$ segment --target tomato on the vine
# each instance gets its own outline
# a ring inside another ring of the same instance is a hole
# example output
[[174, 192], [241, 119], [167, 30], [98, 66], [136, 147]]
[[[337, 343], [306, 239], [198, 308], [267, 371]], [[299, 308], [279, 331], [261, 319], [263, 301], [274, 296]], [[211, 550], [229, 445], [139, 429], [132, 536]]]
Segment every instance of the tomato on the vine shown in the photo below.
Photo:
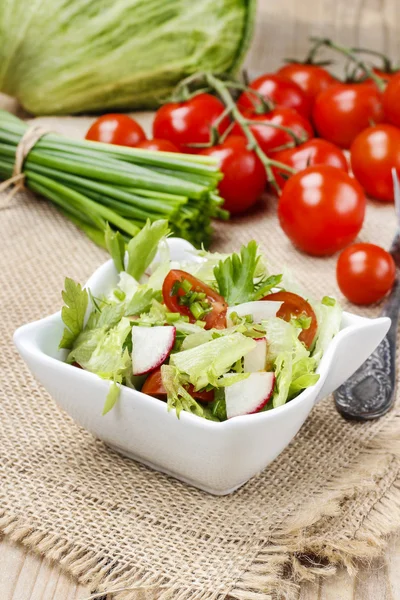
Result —
[[283, 230], [295, 246], [306, 253], [317, 256], [330, 255], [343, 248], [354, 240], [361, 228], [364, 220], [366, 201], [365, 195], [359, 183], [342, 170], [328, 165], [318, 165], [306, 169], [292, 176], [287, 182], [280, 197], [278, 207], [278, 216]]
[[136, 146], [142, 141], [147, 138], [141, 126], [135, 120], [124, 114], [107, 114], [98, 118], [90, 127], [86, 134], [85, 139], [95, 141], [125, 146]]
[[201, 154], [211, 156], [219, 161], [219, 165], [224, 177], [219, 183], [218, 187], [220, 195], [224, 200], [223, 208], [229, 211], [233, 214], [238, 214], [243, 212], [252, 206], [258, 199], [264, 191], [267, 181], [265, 169], [261, 161], [254, 152], [248, 148], [247, 140], [239, 136], [229, 136], [222, 144], [203, 150]]
[[316, 335], [318, 324], [315, 313], [311, 305], [303, 298], [297, 294], [285, 291], [280, 291], [266, 296], [261, 300], [268, 301], [277, 301], [283, 303], [276, 314], [276, 316], [288, 322], [290, 322], [292, 318], [296, 318], [300, 316], [304, 316], [311, 319], [308, 328], [303, 329], [298, 338], [305, 344], [307, 348], [311, 347]]
[[337, 279], [339, 287], [344, 296], [354, 304], [367, 305], [381, 300], [392, 288], [396, 277], [396, 269], [394, 261], [391, 255], [384, 249], [376, 245], [368, 243], [361, 243], [348, 246], [339, 256], [337, 264]]
[[[310, 166], [322, 165], [323, 164], [338, 168], [348, 172], [348, 165], [346, 157], [341, 149], [328, 141], [322, 139], [314, 138], [294, 148], [288, 149], [275, 153], [273, 159], [291, 167], [297, 172], [305, 169]], [[278, 185], [282, 188], [289, 176], [287, 171], [280, 170], [275, 167], [273, 169]]]
[[[158, 368], [149, 375], [143, 385], [141, 391], [146, 394], [162, 400], [167, 400], [167, 393], [162, 381], [161, 368]], [[191, 396], [196, 400], [204, 402], [210, 402], [214, 400], [214, 390], [206, 391], [195, 391], [193, 386], [189, 384], [186, 389]]]
[[[155, 115], [153, 126], [153, 137], [169, 140], [182, 152], [191, 153], [196, 153], [201, 149], [190, 144], [205, 144], [210, 142], [210, 128], [221, 116], [225, 109], [224, 105], [218, 98], [207, 93], [200, 93], [186, 101], [177, 103], [168, 103], [159, 108]], [[219, 125], [217, 129], [221, 135], [229, 125], [229, 120], [226, 116]]]
[[382, 102], [382, 96], [375, 84], [367, 83], [338, 84], [330, 87], [319, 94], [315, 100], [313, 111], [313, 122], [319, 135], [323, 138], [343, 148], [349, 148], [355, 137], [364, 129], [374, 123], [379, 123], [383, 121], [384, 117]]
[[136, 147], [153, 151], [174, 152], [176, 153], [180, 151], [173, 143], [168, 140], [156, 138], [144, 140], [138, 143]]
[[385, 115], [386, 120], [395, 126], [400, 127], [400, 72], [391, 78], [383, 94], [383, 107]]
[[392, 125], [382, 124], [365, 129], [357, 136], [350, 147], [352, 169], [355, 177], [363, 187], [366, 193], [381, 201], [390, 202], [394, 200], [394, 195], [392, 173], [392, 169], [396, 168], [400, 174], [400, 130]]
[[278, 69], [277, 74], [286, 77], [298, 85], [312, 104], [318, 94], [338, 82], [325, 68], [316, 64], [298, 63], [290, 63]]
[[[277, 74], [266, 74], [257, 78], [250, 84], [249, 88], [265, 99], [267, 103], [271, 102], [278, 107], [285, 107], [294, 109], [305, 118], [310, 117], [311, 107], [310, 101], [299, 86], [289, 79]], [[237, 102], [239, 108], [244, 111], [249, 111], [253, 112], [261, 106], [261, 102], [257, 95], [248, 91], [242, 93]]]
[[[195, 292], [205, 294], [205, 302], [209, 305], [210, 311], [204, 316], [205, 326], [206, 329], [226, 327], [226, 317], [227, 305], [223, 297], [216, 292], [209, 286], [189, 273], [181, 270], [170, 270], [163, 283], [162, 292], [164, 302], [168, 309], [173, 312], [177, 312], [188, 317], [191, 322], [195, 322], [197, 320], [188, 305], [182, 303], [183, 297], [189, 292]], [[186, 291], [180, 284], [183, 284], [190, 288]]]
[[[299, 139], [305, 141], [313, 137], [314, 133], [310, 122], [293, 109], [282, 107], [278, 107], [269, 113], [261, 115], [246, 113], [245, 117], [254, 122], [249, 127], [257, 141], [262, 151], [266, 154], [270, 154], [280, 149], [289, 145], [294, 145], [294, 137], [286, 131], [273, 126], [275, 125], [287, 128]], [[242, 129], [238, 123], [235, 124], [230, 135], [240, 135], [244, 136]]]

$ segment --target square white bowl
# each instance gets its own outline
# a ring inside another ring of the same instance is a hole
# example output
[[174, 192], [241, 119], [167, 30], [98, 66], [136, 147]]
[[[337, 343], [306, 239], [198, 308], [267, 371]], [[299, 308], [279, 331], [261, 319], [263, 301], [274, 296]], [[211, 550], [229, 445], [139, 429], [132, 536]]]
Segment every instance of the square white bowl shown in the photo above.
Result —
[[[348, 378], [369, 356], [387, 333], [391, 322], [389, 318], [367, 319], [345, 312], [343, 316], [341, 330], [328, 347], [318, 368], [320, 378], [316, 385], [303, 391], [297, 398], [278, 408], [257, 414], [236, 417], [221, 423], [209, 421], [183, 411], [179, 420], [174, 411], [168, 412], [166, 403], [123, 385], [117, 405], [103, 417], [101, 413], [110, 383], [91, 373], [65, 363], [66, 351], [57, 349], [64, 327], [59, 312], [40, 320], [20, 327], [14, 334], [14, 341], [20, 354], [34, 375], [56, 401], [76, 422], [117, 451], [148, 466], [215, 495], [223, 495], [231, 493], [261, 471], [281, 453], [299, 431], [315, 403], [332, 392]], [[109, 260], [94, 272], [86, 285], [96, 296], [106, 293], [117, 285], [118, 277], [113, 262]], [[192, 246], [183, 240], [171, 238], [169, 242], [172, 260], [190, 260]]]

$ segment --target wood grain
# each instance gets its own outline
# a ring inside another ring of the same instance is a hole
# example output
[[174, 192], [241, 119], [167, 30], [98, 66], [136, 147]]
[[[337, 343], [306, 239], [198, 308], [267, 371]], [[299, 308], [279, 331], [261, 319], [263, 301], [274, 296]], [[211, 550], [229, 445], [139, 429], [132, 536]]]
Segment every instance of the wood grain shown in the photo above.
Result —
[[[309, 35], [328, 36], [344, 44], [365, 46], [385, 52], [397, 59], [400, 55], [400, 0], [295, 0], [259, 0], [256, 31], [246, 64], [251, 74], [271, 71], [281, 65], [284, 57], [303, 57], [307, 53]], [[23, 548], [0, 539], [0, 600], [84, 600], [90, 592], [73, 581], [54, 566], [36, 556], [26, 553]], [[389, 545], [386, 555], [380, 560], [375, 561], [367, 568], [362, 568], [356, 577], [351, 577], [341, 568], [335, 576], [328, 579], [302, 585], [299, 594], [299, 600], [400, 600], [400, 539], [393, 539]], [[14, 111], [17, 105], [11, 100], [3, 97], [1, 103], [3, 107]]]

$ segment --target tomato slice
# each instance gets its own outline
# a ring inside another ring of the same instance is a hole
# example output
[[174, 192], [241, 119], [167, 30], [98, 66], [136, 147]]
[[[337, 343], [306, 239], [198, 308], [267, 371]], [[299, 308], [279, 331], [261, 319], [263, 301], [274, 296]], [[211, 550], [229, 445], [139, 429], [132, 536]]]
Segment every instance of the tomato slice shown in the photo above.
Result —
[[[162, 382], [161, 369], [158, 368], [148, 376], [143, 386], [141, 391], [146, 394], [162, 400], [166, 400], [167, 394]], [[191, 396], [196, 400], [204, 402], [210, 402], [214, 400], [214, 391], [194, 391], [193, 386], [189, 385], [186, 389]]]
[[314, 311], [310, 304], [302, 297], [292, 292], [280, 291], [281, 292], [272, 293], [264, 297], [262, 300], [269, 301], [282, 301], [283, 303], [277, 313], [277, 317], [289, 322], [292, 317], [297, 317], [304, 314], [307, 317], [311, 317], [311, 322], [308, 329], [303, 329], [299, 336], [300, 341], [304, 343], [307, 348], [310, 348], [315, 338], [318, 325], [317, 319]]
[[206, 314], [204, 319], [206, 324], [205, 329], [215, 328], [220, 329], [226, 328], [226, 317], [227, 305], [223, 297], [216, 292], [209, 286], [189, 273], [182, 270], [171, 270], [167, 275], [163, 284], [162, 291], [164, 302], [168, 309], [172, 312], [177, 312], [185, 316], [189, 317], [190, 322], [194, 323], [196, 319], [193, 315], [189, 307], [179, 303], [179, 297], [185, 296], [185, 291], [180, 288], [176, 293], [174, 290], [175, 284], [187, 281], [192, 287], [190, 291], [194, 292], [198, 292], [206, 294], [206, 300], [211, 304], [212, 310]]

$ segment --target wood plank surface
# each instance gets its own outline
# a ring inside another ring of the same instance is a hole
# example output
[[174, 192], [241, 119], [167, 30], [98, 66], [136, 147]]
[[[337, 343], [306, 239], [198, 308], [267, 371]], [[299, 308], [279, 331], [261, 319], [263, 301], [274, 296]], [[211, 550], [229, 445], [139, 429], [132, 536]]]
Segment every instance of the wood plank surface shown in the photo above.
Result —
[[[400, 0], [301, 0], [259, 0], [255, 37], [246, 64], [251, 74], [255, 74], [275, 69], [281, 64], [284, 57], [305, 57], [308, 44], [307, 40], [309, 35], [325, 35], [345, 44], [363, 45], [386, 52], [393, 58], [400, 58]], [[85, 600], [90, 592], [66, 576], [56, 567], [2, 538], [0, 542], [0, 600]], [[335, 576], [312, 584], [304, 583], [299, 592], [299, 600], [400, 600], [400, 539], [392, 539], [385, 556], [360, 570], [357, 576], [351, 577], [341, 568]], [[7, 101], [7, 108], [12, 109], [16, 106], [11, 101]]]

